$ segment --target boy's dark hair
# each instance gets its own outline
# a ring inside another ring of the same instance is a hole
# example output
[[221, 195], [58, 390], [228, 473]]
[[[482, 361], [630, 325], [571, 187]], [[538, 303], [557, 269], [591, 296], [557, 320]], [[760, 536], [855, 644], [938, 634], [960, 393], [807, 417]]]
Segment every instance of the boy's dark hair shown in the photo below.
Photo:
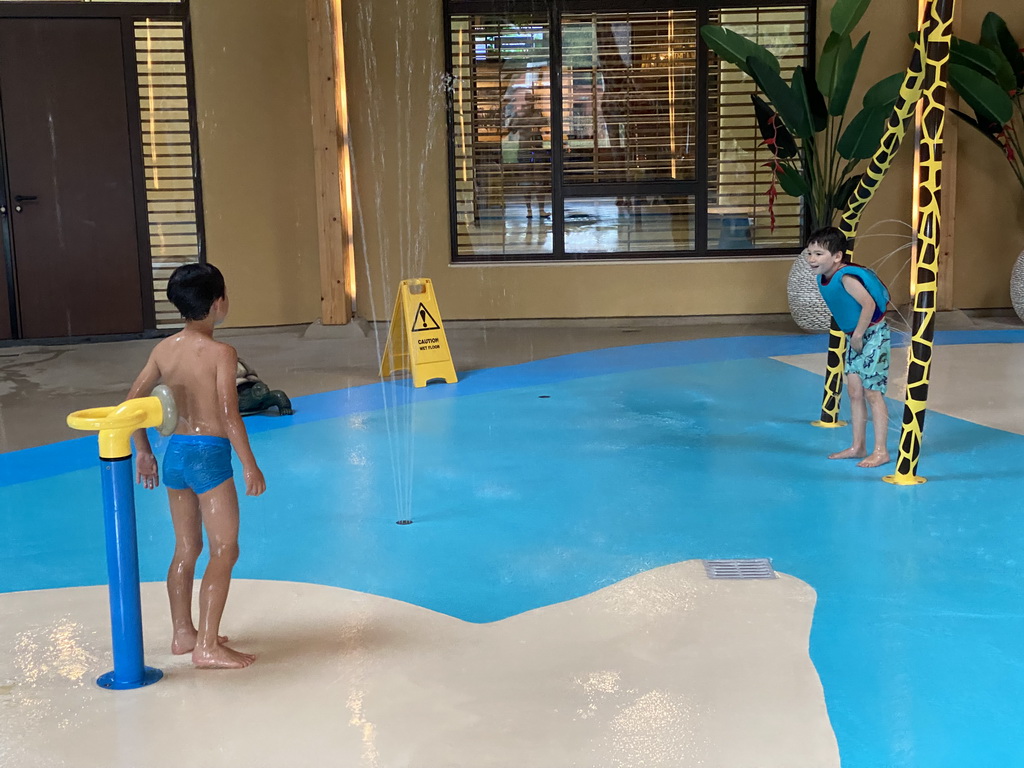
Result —
[[174, 270], [169, 279], [166, 292], [169, 300], [179, 311], [185, 320], [201, 320], [207, 317], [214, 302], [226, 294], [225, 281], [220, 271], [211, 264], [185, 264]]
[[819, 245], [824, 248], [830, 253], [843, 253], [842, 261], [849, 264], [850, 258], [849, 249], [850, 245], [848, 239], [838, 228], [829, 226], [821, 228], [812, 233], [807, 240], [807, 246], [814, 244]]

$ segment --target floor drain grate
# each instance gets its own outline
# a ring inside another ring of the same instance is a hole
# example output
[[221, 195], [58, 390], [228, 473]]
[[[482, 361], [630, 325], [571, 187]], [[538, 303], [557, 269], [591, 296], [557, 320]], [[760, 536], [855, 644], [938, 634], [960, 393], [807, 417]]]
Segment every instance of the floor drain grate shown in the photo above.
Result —
[[711, 579], [773, 579], [777, 577], [770, 559], [765, 558], [704, 560], [703, 561], [707, 577]]

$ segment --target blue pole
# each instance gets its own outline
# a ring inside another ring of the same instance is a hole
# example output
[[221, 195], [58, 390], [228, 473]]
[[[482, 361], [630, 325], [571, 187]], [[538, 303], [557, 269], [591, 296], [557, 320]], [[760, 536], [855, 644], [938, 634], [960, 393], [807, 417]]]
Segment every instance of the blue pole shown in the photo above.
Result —
[[118, 690], [138, 688], [158, 681], [164, 674], [159, 670], [144, 666], [136, 523], [134, 503], [133, 464], [130, 456], [113, 459], [101, 458], [102, 482], [114, 669], [98, 678], [97, 682], [101, 687]]

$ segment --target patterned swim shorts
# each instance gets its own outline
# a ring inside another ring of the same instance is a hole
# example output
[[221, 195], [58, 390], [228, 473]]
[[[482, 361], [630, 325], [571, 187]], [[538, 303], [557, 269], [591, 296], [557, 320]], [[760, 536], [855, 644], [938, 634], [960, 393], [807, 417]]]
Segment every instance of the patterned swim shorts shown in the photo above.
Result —
[[890, 363], [890, 330], [886, 322], [883, 321], [868, 328], [864, 335], [862, 352], [854, 351], [849, 334], [847, 334], [847, 348], [845, 358], [845, 373], [859, 376], [865, 388], [885, 393]]

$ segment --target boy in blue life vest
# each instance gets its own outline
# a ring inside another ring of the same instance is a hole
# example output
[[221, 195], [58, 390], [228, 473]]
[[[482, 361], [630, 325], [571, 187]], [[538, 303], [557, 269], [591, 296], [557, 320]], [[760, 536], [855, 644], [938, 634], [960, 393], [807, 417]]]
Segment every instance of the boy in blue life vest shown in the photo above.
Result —
[[[847, 238], [835, 226], [817, 230], [810, 236], [805, 253], [812, 272], [816, 277], [820, 292], [838, 326], [847, 336], [845, 367], [850, 402], [853, 437], [851, 447], [830, 455], [830, 459], [858, 458], [860, 467], [879, 467], [891, 461], [887, 448], [888, 416], [884, 395], [886, 390], [890, 358], [890, 331], [884, 317], [889, 298], [886, 287], [871, 269], [849, 263]], [[867, 407], [870, 407], [874, 430], [874, 447], [869, 455], [866, 449]]]

